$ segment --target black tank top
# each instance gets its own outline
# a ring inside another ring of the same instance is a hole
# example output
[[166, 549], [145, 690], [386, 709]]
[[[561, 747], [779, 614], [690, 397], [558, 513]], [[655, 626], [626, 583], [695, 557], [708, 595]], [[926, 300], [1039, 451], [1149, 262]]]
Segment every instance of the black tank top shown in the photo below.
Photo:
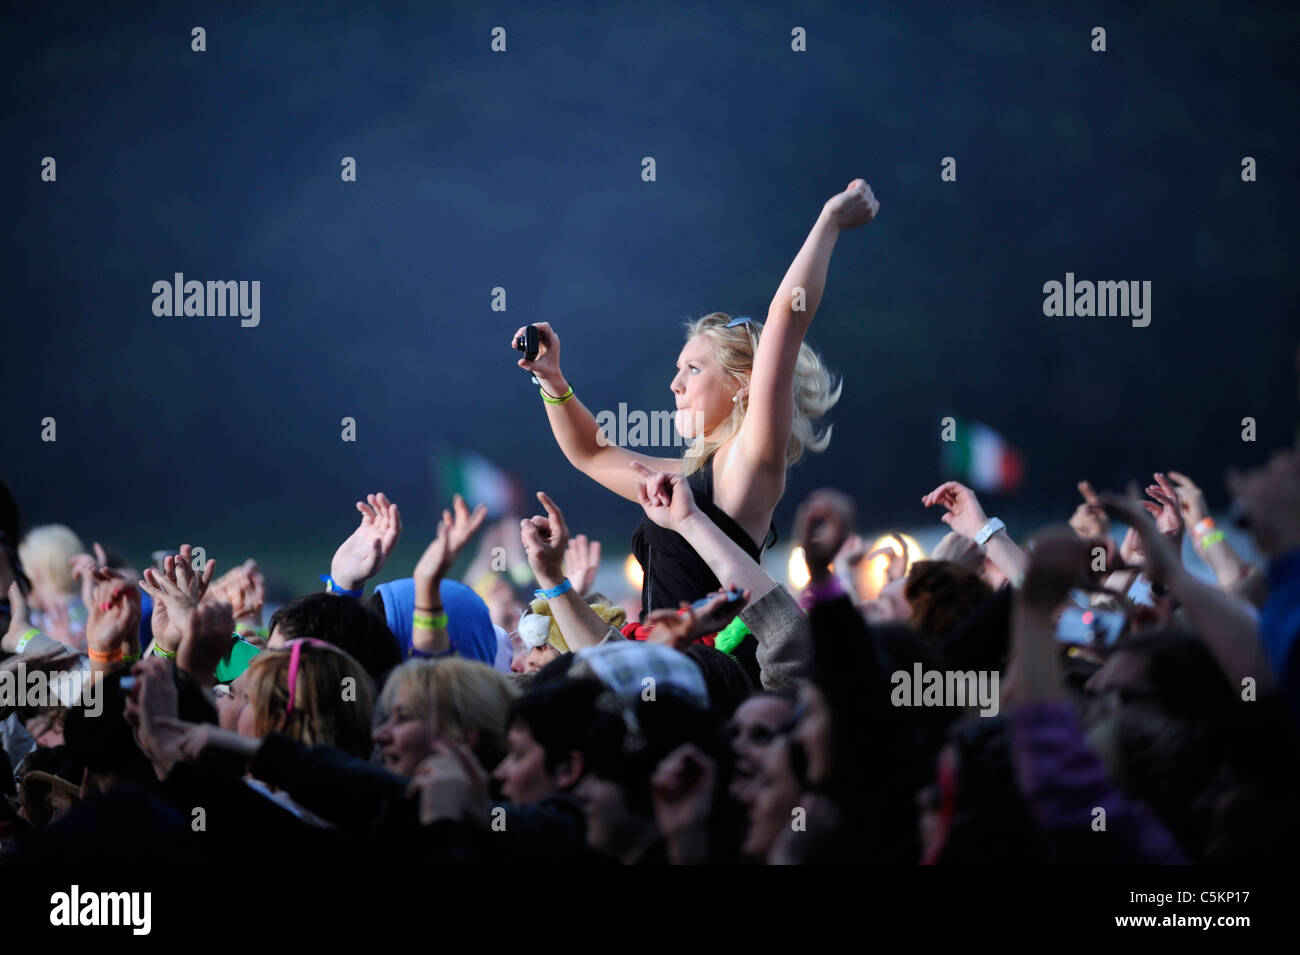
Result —
[[[722, 586], [705, 562], [680, 534], [660, 527], [644, 515], [634, 533], [632, 542], [633, 552], [644, 571], [642, 595], [642, 620], [652, 609], [677, 609], [682, 601], [692, 603], [717, 590]], [[772, 525], [762, 547], [756, 544], [739, 524], [713, 502], [712, 462], [687, 478], [698, 508], [758, 563], [763, 549], [776, 543], [776, 529]]]

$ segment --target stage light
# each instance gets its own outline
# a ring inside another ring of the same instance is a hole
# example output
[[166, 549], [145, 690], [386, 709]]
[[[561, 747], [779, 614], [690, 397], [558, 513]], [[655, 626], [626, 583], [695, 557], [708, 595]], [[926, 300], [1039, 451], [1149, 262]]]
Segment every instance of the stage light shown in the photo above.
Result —
[[635, 590], [640, 591], [643, 585], [644, 575], [643, 569], [634, 554], [629, 554], [624, 564], [623, 568], [626, 580]]
[[[875, 599], [888, 581], [889, 557], [883, 553], [869, 560], [864, 560], [856, 567], [855, 582], [857, 591], [862, 600]], [[910, 568], [912, 563], [925, 558], [925, 553], [918, 541], [910, 535], [901, 533], [899, 535], [907, 544], [908, 563], [904, 570], [904, 575]], [[866, 553], [885, 548], [896, 554], [902, 554], [899, 544], [893, 535], [887, 534], [877, 538], [866, 547]]]
[[788, 578], [793, 588], [797, 591], [801, 591], [808, 584], [810, 577], [803, 548], [799, 546], [795, 546], [791, 549], [788, 564]]

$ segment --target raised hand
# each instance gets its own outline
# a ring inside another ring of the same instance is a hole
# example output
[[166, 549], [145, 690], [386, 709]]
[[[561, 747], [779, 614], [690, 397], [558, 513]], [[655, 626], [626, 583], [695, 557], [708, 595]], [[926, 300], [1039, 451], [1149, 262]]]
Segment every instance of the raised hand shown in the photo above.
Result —
[[397, 545], [402, 529], [401, 518], [397, 505], [381, 493], [367, 495], [366, 502], [356, 502], [356, 508], [361, 514], [361, 521], [357, 529], [340, 545], [331, 562], [330, 575], [339, 587], [349, 590], [358, 590], [381, 569]]
[[825, 210], [836, 227], [842, 230], [849, 229], [871, 222], [879, 212], [879, 203], [868, 184], [863, 179], [854, 179], [844, 191], [829, 199], [825, 205]]
[[462, 497], [455, 495], [452, 510], [444, 510], [435, 538], [428, 546], [416, 566], [414, 576], [418, 584], [439, 581], [448, 573], [462, 550], [482, 525], [487, 515], [487, 507], [481, 504], [471, 513]]
[[849, 568], [856, 568], [866, 557], [866, 545], [860, 535], [855, 533], [848, 536], [833, 560], [834, 565], [842, 565]]
[[562, 511], [544, 492], [538, 492], [537, 497], [546, 512], [546, 516], [537, 516], [521, 520], [521, 539], [529, 565], [539, 583], [546, 589], [558, 586], [564, 578], [563, 561], [569, 539], [569, 532]]
[[233, 569], [213, 582], [205, 596], [204, 605], [215, 603], [229, 604], [235, 621], [254, 628], [260, 625], [265, 601], [265, 578], [254, 560], [250, 558], [241, 566]]
[[579, 534], [570, 540], [564, 558], [565, 569], [575, 591], [581, 595], [587, 594], [593, 586], [600, 563], [601, 555], [601, 545], [599, 541], [589, 541], [585, 535]]
[[1069, 521], [1069, 526], [1082, 538], [1088, 540], [1103, 538], [1109, 535], [1109, 523], [1095, 491], [1088, 481], [1079, 481], [1077, 487], [1084, 500], [1076, 509]]
[[[546, 322], [533, 323], [538, 330], [539, 350], [537, 358], [530, 362], [525, 357], [517, 360], [518, 367], [531, 372], [540, 380], [556, 384], [564, 381], [560, 365], [560, 339], [552, 327]], [[521, 326], [510, 339], [510, 346], [513, 351], [516, 339], [524, 335], [526, 326]]]
[[1171, 536], [1177, 541], [1181, 540], [1184, 525], [1178, 491], [1161, 472], [1154, 473], [1156, 483], [1146, 488], [1146, 493], [1154, 502], [1143, 501], [1142, 505], [1155, 517], [1157, 527], [1161, 533]]
[[887, 560], [885, 575], [886, 582], [892, 582], [904, 576], [911, 562], [910, 549], [905, 538], [895, 532], [890, 535], [898, 544], [898, 548], [884, 546], [874, 549], [865, 555], [866, 560], [873, 560], [879, 556], [884, 556]]
[[987, 521], [985, 513], [976, 496], [972, 490], [956, 481], [950, 481], [944, 483], [922, 498], [923, 505], [927, 507], [941, 505], [947, 510], [941, 518], [951, 529], [973, 540]]
[[[1144, 561], [1145, 574], [1152, 584], [1165, 585], [1182, 570], [1180, 555], [1176, 541], [1160, 529], [1150, 511], [1160, 512], [1161, 508], [1154, 508], [1149, 501], [1140, 500], [1133, 488], [1126, 497], [1110, 493], [1101, 494], [1099, 499], [1109, 514], [1125, 522], [1140, 543], [1140, 553]], [[1125, 550], [1121, 547], [1121, 554], [1127, 562]]]
[[1203, 491], [1187, 476], [1181, 472], [1169, 471], [1168, 476], [1177, 489], [1177, 495], [1181, 508], [1184, 521], [1187, 527], [1194, 527], [1209, 515]]
[[689, 483], [681, 475], [656, 471], [636, 460], [629, 464], [643, 479], [637, 490], [638, 500], [649, 519], [657, 525], [669, 530], [678, 530], [682, 523], [699, 513]]
[[87, 649], [92, 652], [92, 661], [99, 655], [114, 657], [136, 643], [141, 616], [141, 604], [139, 592], [122, 579], [96, 582], [92, 590], [92, 601], [88, 608], [86, 631]]
[[1087, 541], [1063, 532], [1037, 540], [1031, 552], [1021, 590], [1021, 598], [1026, 605], [1050, 612], [1066, 600], [1071, 589], [1091, 584], [1090, 549]]
[[840, 491], [824, 488], [813, 492], [798, 508], [795, 519], [795, 536], [804, 550], [805, 559], [810, 573], [814, 579], [829, 576], [830, 565], [843, 546], [852, 530], [855, 510], [851, 499]]
[[154, 601], [152, 628], [155, 645], [168, 652], [175, 652], [186, 632], [189, 621], [189, 613], [202, 599], [211, 581], [215, 567], [215, 561], [209, 559], [202, 572], [196, 573], [191, 569], [192, 551], [190, 544], [182, 544], [179, 555], [165, 557], [163, 570], [146, 569], [139, 585]]
[[201, 571], [196, 571], [193, 566], [193, 554], [191, 544], [182, 544], [176, 557], [172, 558], [173, 569], [172, 576], [177, 585], [188, 593], [195, 604], [202, 600], [210, 584], [214, 574], [216, 563], [214, 559], [209, 559]]
[[102, 546], [97, 542], [93, 542], [93, 555], [88, 553], [80, 553], [73, 556], [69, 560], [73, 578], [80, 581], [82, 603], [88, 610], [91, 604], [93, 588], [96, 581], [103, 578], [97, 576], [97, 572], [106, 568], [107, 558]]

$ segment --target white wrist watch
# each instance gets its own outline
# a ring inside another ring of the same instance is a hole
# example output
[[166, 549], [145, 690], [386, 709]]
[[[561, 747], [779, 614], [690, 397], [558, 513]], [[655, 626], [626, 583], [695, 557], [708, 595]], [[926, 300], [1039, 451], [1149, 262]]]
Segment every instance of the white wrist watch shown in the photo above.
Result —
[[1005, 525], [998, 517], [993, 517], [988, 519], [975, 536], [974, 540], [977, 545], [983, 546], [994, 535], [998, 532], [1005, 529]]

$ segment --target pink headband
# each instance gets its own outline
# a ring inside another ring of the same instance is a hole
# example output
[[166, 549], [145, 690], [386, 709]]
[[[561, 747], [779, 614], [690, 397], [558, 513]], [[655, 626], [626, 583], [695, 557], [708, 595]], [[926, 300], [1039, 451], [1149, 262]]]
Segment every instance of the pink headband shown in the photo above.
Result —
[[315, 638], [299, 638], [290, 641], [291, 653], [288, 675], [288, 703], [286, 711], [286, 716], [292, 713], [294, 704], [296, 681], [301, 651], [303, 644], [309, 644], [328, 647], [333, 645]]

